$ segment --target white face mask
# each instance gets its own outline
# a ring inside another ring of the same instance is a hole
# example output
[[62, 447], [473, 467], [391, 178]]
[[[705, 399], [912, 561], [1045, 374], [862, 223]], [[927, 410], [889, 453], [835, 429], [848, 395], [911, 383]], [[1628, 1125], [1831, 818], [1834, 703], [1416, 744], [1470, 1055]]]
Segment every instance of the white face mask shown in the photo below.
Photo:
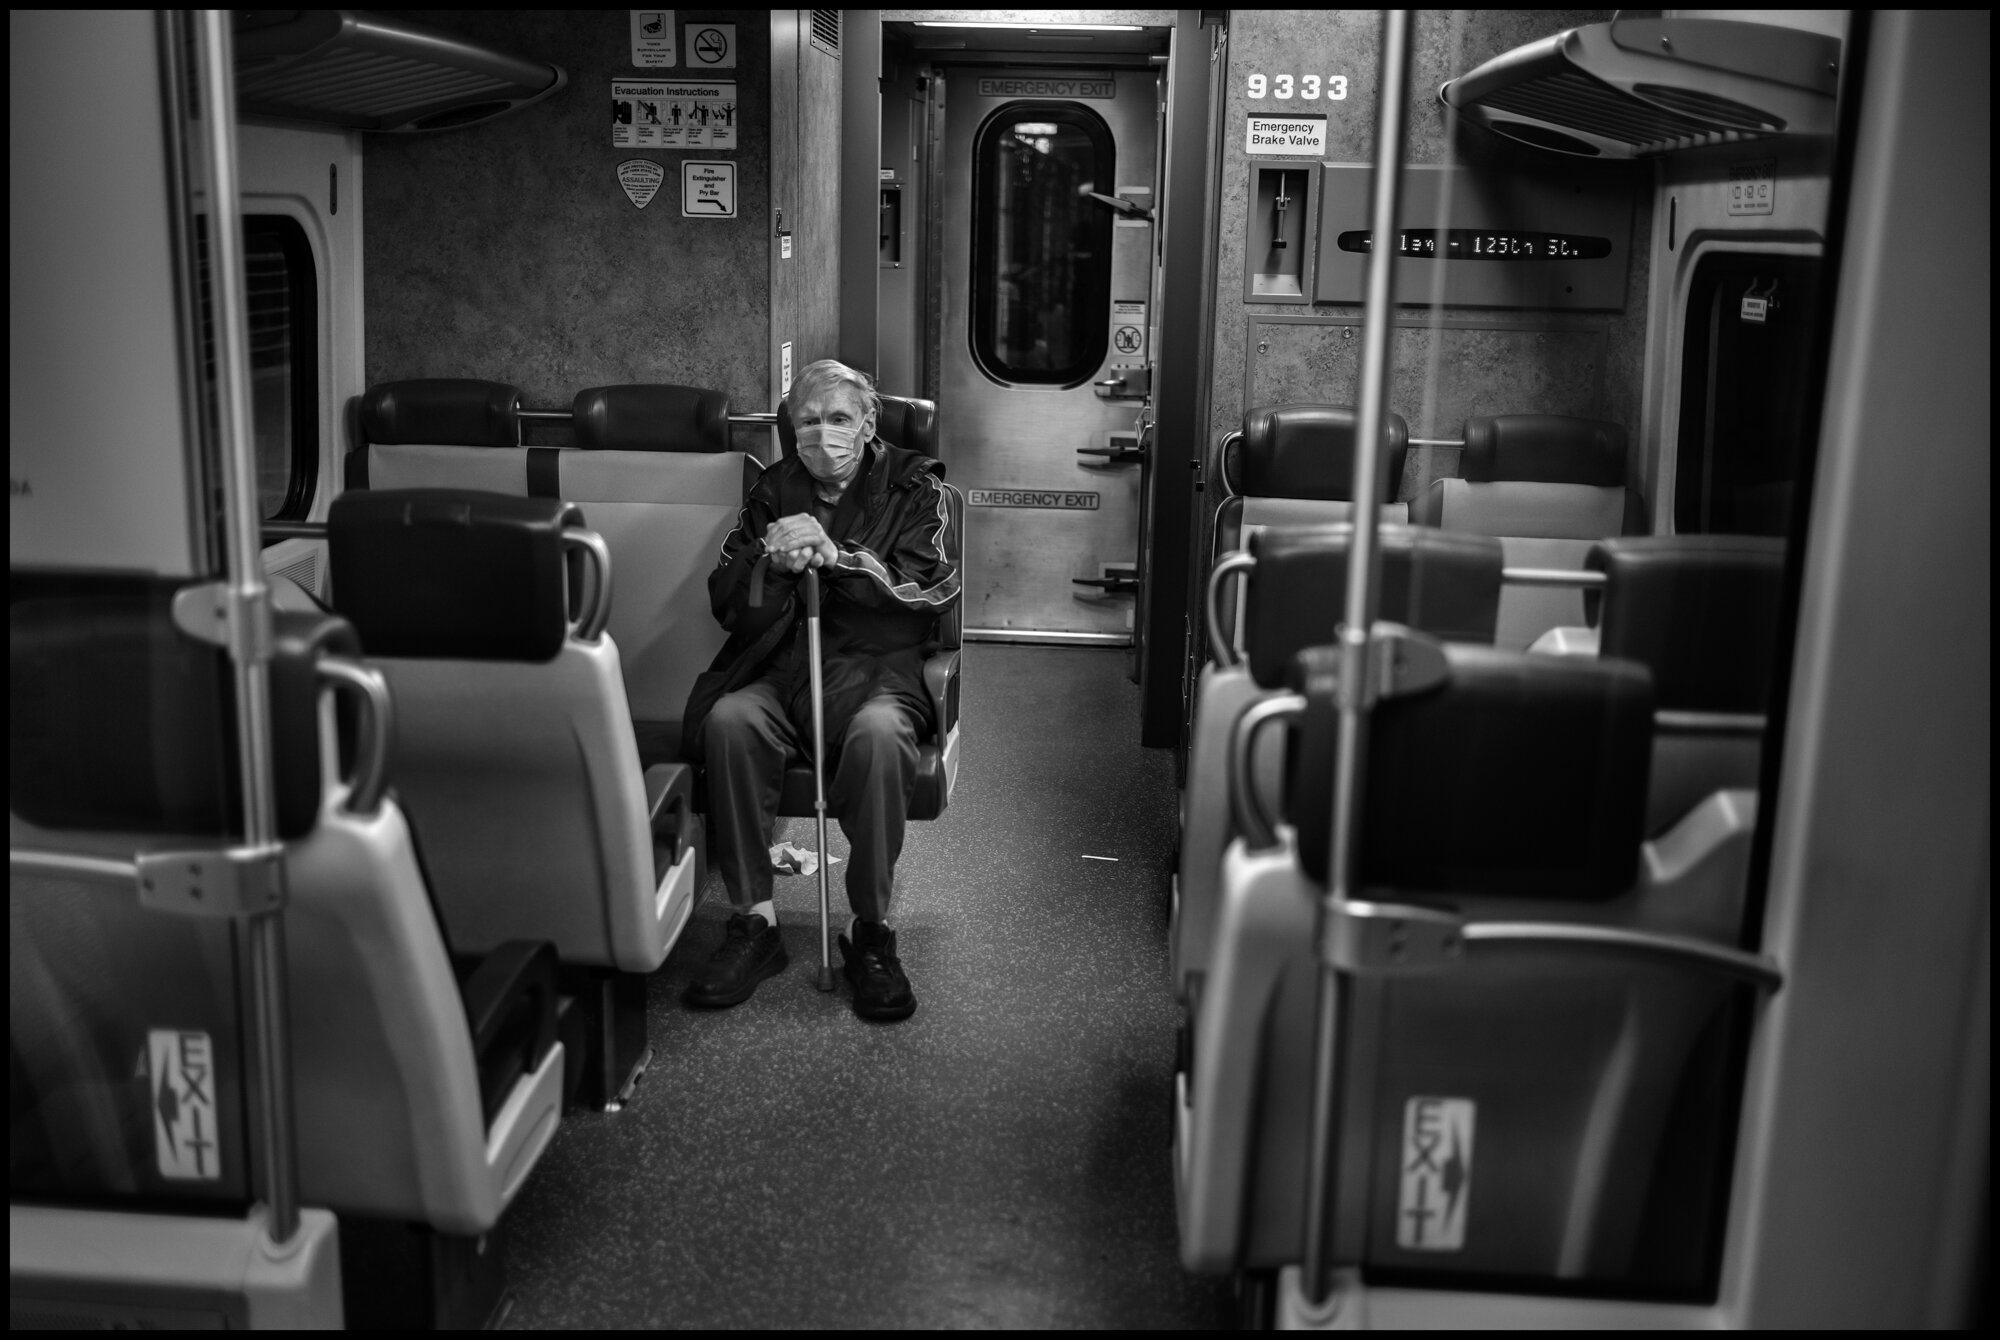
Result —
[[843, 426], [820, 423], [803, 426], [797, 430], [797, 444], [799, 453], [808, 470], [817, 481], [823, 484], [844, 484], [854, 476], [860, 464], [859, 426]]

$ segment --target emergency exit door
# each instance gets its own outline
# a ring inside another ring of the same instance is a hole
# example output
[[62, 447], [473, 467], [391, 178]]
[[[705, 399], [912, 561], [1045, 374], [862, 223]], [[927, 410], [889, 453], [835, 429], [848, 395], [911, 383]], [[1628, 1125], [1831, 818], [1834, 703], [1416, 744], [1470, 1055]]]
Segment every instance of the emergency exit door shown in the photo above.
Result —
[[970, 637], [1128, 644], [1133, 637], [1141, 482], [1138, 418], [1150, 385], [1158, 77], [1150, 70], [1040, 72], [976, 65], [946, 70], [938, 381], [943, 460], [967, 500], [964, 620]]

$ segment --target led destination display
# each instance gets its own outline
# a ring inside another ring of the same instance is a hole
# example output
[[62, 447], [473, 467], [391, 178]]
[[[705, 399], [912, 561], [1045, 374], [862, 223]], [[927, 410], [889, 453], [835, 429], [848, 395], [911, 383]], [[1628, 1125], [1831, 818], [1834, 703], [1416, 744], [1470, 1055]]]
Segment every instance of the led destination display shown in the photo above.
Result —
[[[1485, 229], [1405, 230], [1397, 233], [1399, 255], [1453, 260], [1512, 261], [1560, 259], [1602, 259], [1611, 256], [1612, 242], [1607, 237], [1520, 230]], [[1373, 238], [1367, 230], [1340, 231], [1335, 242], [1340, 251], [1362, 253], [1370, 252]]]

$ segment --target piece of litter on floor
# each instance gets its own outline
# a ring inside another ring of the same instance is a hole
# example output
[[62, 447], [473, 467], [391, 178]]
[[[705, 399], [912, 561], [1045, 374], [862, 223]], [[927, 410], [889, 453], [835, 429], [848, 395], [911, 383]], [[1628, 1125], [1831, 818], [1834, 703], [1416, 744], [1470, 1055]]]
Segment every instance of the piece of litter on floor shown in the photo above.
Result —
[[[769, 850], [773, 870], [780, 873], [807, 875], [816, 874], [818, 866], [816, 851], [785, 842], [772, 845]], [[842, 858], [829, 855], [828, 866], [839, 864]]]
[[1105, 856], [1086, 854], [1081, 854], [1083, 859], [1111, 862], [1116, 863], [1121, 858], [1114, 858]]

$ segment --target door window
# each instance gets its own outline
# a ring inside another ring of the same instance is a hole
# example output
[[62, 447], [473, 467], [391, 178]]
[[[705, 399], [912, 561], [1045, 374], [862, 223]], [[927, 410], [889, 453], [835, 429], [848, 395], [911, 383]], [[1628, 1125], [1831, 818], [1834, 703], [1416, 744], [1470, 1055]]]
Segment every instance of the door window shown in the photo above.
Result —
[[990, 116], [974, 138], [972, 345], [976, 361], [986, 374], [1006, 384], [1078, 385], [1100, 368], [1106, 353], [1113, 212], [1086, 192], [1114, 193], [1114, 154], [1110, 131], [1094, 112], [1071, 103], [1011, 103]]

